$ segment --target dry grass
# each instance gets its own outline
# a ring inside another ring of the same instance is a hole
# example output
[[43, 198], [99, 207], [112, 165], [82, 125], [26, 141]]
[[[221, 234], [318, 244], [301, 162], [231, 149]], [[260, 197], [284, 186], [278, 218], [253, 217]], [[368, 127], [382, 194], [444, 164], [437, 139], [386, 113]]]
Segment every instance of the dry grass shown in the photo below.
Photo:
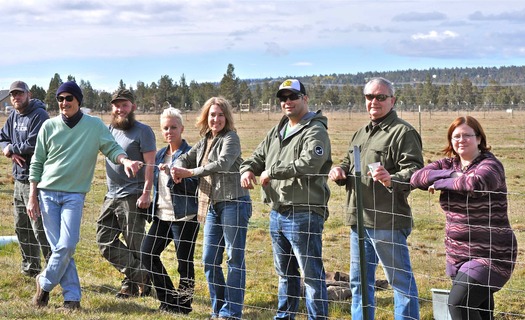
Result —
[[[95, 242], [95, 224], [105, 190], [105, 174], [100, 156], [92, 191], [88, 195], [84, 212], [81, 240], [76, 255], [76, 260], [83, 287], [82, 311], [72, 315], [56, 313], [55, 307], [60, 306], [62, 299], [59, 287], [52, 292], [51, 307], [37, 311], [28, 304], [34, 291], [34, 280], [23, 277], [19, 272], [20, 254], [16, 245], [12, 244], [0, 249], [0, 318], [32, 318], [55, 319], [74, 317], [80, 319], [119, 319], [130, 316], [140, 318], [151, 316], [160, 319], [174, 318], [155, 312], [158, 304], [152, 297], [123, 301], [113, 298], [119, 286], [121, 277], [99, 254]], [[444, 273], [444, 250], [442, 241], [444, 232], [444, 218], [438, 204], [438, 196], [415, 190], [410, 199], [415, 217], [415, 227], [409, 239], [413, 268], [416, 275], [420, 294], [422, 319], [432, 319], [431, 288], [449, 288], [450, 284]], [[513, 117], [503, 112], [471, 114], [481, 121], [486, 131], [494, 152], [505, 165], [509, 193], [509, 215], [520, 244], [525, 243], [525, 184], [520, 180], [525, 171], [523, 162], [525, 142], [525, 115], [514, 112]], [[268, 234], [268, 207], [261, 203], [260, 189], [256, 188], [252, 193], [254, 204], [254, 214], [251, 220], [247, 248], [247, 290], [245, 302], [245, 319], [270, 319], [274, 314], [276, 305], [277, 279], [273, 268], [271, 244]], [[330, 203], [331, 215], [326, 224], [324, 238], [324, 257], [327, 270], [349, 272], [349, 232], [343, 221], [344, 190], [331, 182], [332, 195]], [[442, 157], [440, 150], [444, 147], [444, 137], [449, 124], [458, 114], [457, 112], [422, 114], [403, 112], [401, 116], [421, 130], [424, 146], [424, 161], [432, 161]], [[523, 299], [525, 284], [524, 250], [520, 250], [518, 264], [512, 279], [496, 297], [497, 319], [511, 319], [524, 316], [525, 303]], [[328, 113], [333, 160], [335, 164], [341, 161], [347, 149], [352, 133], [368, 120], [365, 113]], [[270, 128], [279, 121], [281, 114], [252, 113], [234, 116], [243, 147], [243, 156], [248, 157]], [[13, 234], [12, 217], [10, 164], [3, 157], [0, 162], [0, 169], [3, 173], [0, 177], [0, 236]], [[196, 254], [197, 281], [195, 309], [190, 315], [190, 319], [203, 319], [210, 313], [207, 287], [200, 261], [202, 249], [202, 235], [201, 231]], [[377, 294], [378, 304], [377, 319], [392, 319], [393, 300], [391, 291], [384, 291]], [[348, 302], [330, 304], [330, 315], [332, 319], [350, 319]], [[192, 144], [200, 138], [193, 124], [196, 114], [186, 114], [185, 138]], [[157, 135], [158, 147], [162, 146], [157, 115], [138, 115], [138, 119], [152, 126]], [[176, 274], [173, 247], [163, 253], [171, 274]], [[380, 269], [376, 275], [383, 280], [383, 273]], [[298, 319], [306, 319], [303, 313]], [[302, 303], [301, 310], [306, 312]]]

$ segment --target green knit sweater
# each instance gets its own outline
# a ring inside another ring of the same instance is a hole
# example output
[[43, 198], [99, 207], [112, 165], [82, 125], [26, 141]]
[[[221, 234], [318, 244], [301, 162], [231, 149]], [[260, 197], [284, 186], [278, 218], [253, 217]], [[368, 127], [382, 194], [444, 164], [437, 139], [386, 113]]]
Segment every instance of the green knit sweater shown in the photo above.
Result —
[[87, 193], [90, 189], [97, 160], [98, 151], [100, 151], [113, 162], [117, 163], [118, 154], [127, 154], [116, 142], [107, 127], [100, 118], [95, 117], [84, 114], [81, 119], [73, 128], [69, 128], [64, 122], [60, 116], [47, 120], [43, 125], [38, 135], [35, 151], [30, 168], [29, 181], [38, 182], [38, 188], [57, 191], [83, 193]]

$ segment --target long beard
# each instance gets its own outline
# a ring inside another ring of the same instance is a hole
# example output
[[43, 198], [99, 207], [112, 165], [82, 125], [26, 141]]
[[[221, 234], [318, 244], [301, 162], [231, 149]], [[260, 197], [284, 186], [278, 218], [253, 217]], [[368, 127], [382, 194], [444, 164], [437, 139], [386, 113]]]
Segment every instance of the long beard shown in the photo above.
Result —
[[126, 118], [122, 118], [118, 117], [114, 114], [112, 114], [112, 118], [111, 125], [114, 128], [125, 131], [128, 130], [134, 125], [135, 121], [135, 116], [134, 112], [130, 112], [127, 116]]

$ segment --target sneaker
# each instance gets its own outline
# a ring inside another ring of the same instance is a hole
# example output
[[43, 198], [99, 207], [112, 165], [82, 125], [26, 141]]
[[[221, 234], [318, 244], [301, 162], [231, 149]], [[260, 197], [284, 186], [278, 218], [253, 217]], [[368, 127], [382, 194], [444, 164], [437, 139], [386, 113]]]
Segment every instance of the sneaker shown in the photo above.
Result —
[[49, 299], [49, 292], [46, 291], [41, 288], [39, 281], [41, 275], [40, 274], [36, 276], [36, 292], [32, 300], [32, 304], [37, 307], [44, 307], [48, 305]]

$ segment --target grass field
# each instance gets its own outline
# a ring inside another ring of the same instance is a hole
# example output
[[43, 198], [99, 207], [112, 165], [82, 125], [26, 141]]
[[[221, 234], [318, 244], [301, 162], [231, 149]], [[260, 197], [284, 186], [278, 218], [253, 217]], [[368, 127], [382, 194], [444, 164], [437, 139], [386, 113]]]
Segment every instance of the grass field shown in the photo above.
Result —
[[[120, 285], [121, 275], [101, 257], [95, 243], [96, 220], [105, 191], [105, 176], [102, 156], [99, 160], [92, 189], [88, 195], [84, 212], [81, 240], [75, 256], [83, 290], [82, 310], [72, 315], [57, 313], [55, 308], [62, 305], [61, 288], [56, 288], [51, 294], [50, 307], [37, 310], [29, 304], [35, 288], [34, 279], [25, 278], [19, 273], [20, 255], [17, 244], [10, 244], [0, 249], [0, 318], [27, 319], [59, 319], [63, 318], [96, 319], [147, 318], [168, 319], [174, 317], [157, 312], [158, 302], [152, 297], [124, 301], [113, 298]], [[431, 288], [449, 289], [451, 283], [445, 274], [443, 237], [444, 233], [444, 217], [439, 208], [438, 194], [432, 195], [422, 191], [414, 191], [410, 198], [414, 214], [415, 226], [409, 240], [412, 263], [419, 289], [422, 319], [432, 319], [432, 305]], [[509, 192], [509, 215], [520, 245], [525, 243], [525, 183], [521, 180], [525, 173], [525, 114], [498, 112], [470, 113], [480, 120], [488, 136], [488, 142], [505, 167]], [[272, 319], [277, 303], [277, 277], [273, 268], [271, 244], [268, 232], [268, 207], [261, 203], [260, 190], [258, 186], [251, 194], [254, 205], [254, 213], [250, 223], [247, 244], [247, 282], [244, 319]], [[332, 193], [330, 204], [330, 217], [325, 226], [324, 241], [324, 257], [326, 270], [348, 272], [349, 266], [349, 229], [343, 223], [344, 190], [330, 182]], [[442, 157], [440, 150], [445, 146], [446, 129], [455, 117], [466, 114], [461, 112], [419, 113], [401, 112], [400, 116], [414, 125], [421, 133], [424, 144], [424, 156], [426, 163]], [[520, 248], [518, 262], [511, 281], [495, 296], [497, 319], [512, 319], [525, 318], [525, 265], [524, 250]], [[328, 118], [334, 164], [340, 163], [347, 149], [352, 133], [368, 121], [365, 113], [338, 113], [324, 112]], [[240, 135], [244, 157], [248, 157], [267, 132], [280, 119], [280, 114], [252, 113], [235, 114], [236, 126]], [[10, 163], [6, 158], [0, 158], [0, 236], [13, 235], [12, 199], [12, 183]], [[205, 319], [209, 314], [209, 303], [207, 287], [200, 260], [202, 249], [202, 232], [200, 232], [196, 255], [197, 283], [194, 310], [187, 318], [192, 319]], [[393, 296], [390, 290], [377, 293], [377, 319], [393, 319]], [[330, 319], [350, 319], [349, 300], [330, 304]], [[186, 121], [184, 137], [191, 145], [199, 139], [197, 131], [193, 125], [196, 114], [185, 114]], [[157, 135], [158, 147], [163, 146], [159, 130], [158, 115], [137, 115], [138, 119], [152, 126]], [[173, 247], [162, 255], [171, 275], [177, 274]], [[302, 313], [297, 319], [306, 319], [304, 304], [300, 304]], [[384, 279], [383, 271], [378, 268], [377, 279]], [[1, 123], [5, 123], [5, 117], [0, 116]], [[104, 114], [103, 119], [108, 122], [109, 117]]]

